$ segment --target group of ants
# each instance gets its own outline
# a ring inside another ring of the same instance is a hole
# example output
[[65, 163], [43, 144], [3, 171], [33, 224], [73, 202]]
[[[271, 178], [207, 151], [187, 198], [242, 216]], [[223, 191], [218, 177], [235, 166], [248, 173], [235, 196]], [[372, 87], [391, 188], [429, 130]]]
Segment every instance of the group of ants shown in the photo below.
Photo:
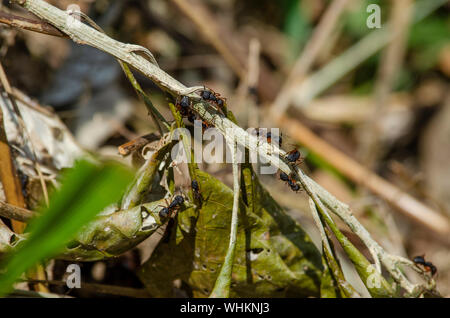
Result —
[[[202, 100], [209, 102], [217, 108], [215, 109], [224, 115], [226, 112], [226, 100], [217, 93], [211, 90], [206, 88], [199, 93]], [[192, 102], [188, 96], [181, 96], [181, 98], [177, 99], [176, 106], [182, 117], [186, 117], [192, 124], [198, 118], [192, 107]], [[176, 195], [167, 207], [162, 208], [159, 213], [160, 218], [164, 218], [171, 217], [184, 204], [184, 198], [180, 195]], [[430, 262], [425, 260], [424, 256], [417, 256], [412, 260], [417, 266], [422, 268], [425, 272], [429, 272], [433, 276], [436, 274], [437, 270], [436, 266]], [[300, 153], [296, 148], [286, 153], [285, 158], [290, 165], [294, 167], [302, 163], [303, 161]], [[297, 192], [301, 190], [300, 185], [298, 185], [293, 175], [289, 175], [280, 170], [279, 177], [280, 179], [288, 184], [292, 191]], [[195, 200], [201, 204], [202, 200], [203, 200], [197, 180], [192, 180], [191, 183], [192, 192]], [[272, 137], [271, 132], [267, 132], [265, 136], [269, 145], [272, 141]], [[207, 129], [209, 126], [208, 122], [202, 121], [202, 125], [203, 129]], [[282, 136], [276, 136], [279, 145], [281, 148], [282, 140]], [[259, 138], [259, 130], [257, 130], [257, 135]]]

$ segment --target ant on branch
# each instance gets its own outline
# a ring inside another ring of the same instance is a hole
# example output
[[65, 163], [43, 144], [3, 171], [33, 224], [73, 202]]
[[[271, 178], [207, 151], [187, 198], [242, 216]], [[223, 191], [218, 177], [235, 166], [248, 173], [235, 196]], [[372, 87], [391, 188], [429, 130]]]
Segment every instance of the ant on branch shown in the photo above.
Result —
[[225, 114], [226, 99], [221, 97], [219, 93], [217, 93], [210, 89], [205, 89], [201, 91], [200, 90], [200, 95], [203, 100], [212, 102], [216, 104], [219, 108], [219, 110], [223, 113], [221, 114]]
[[166, 207], [162, 206], [164, 207], [159, 211], [159, 217], [162, 218], [171, 217], [173, 213], [177, 211], [181, 206], [184, 202], [184, 198], [180, 195], [176, 195], [178, 196], [175, 196], [171, 203]]
[[[282, 136], [280, 133], [280, 136], [274, 136], [274, 140], [278, 142], [279, 147], [281, 147], [282, 143]], [[270, 144], [272, 143], [272, 133], [270, 132], [269, 131], [266, 135], [267, 142]]]
[[195, 113], [192, 109], [191, 107], [192, 103], [188, 96], [181, 96], [181, 100], [177, 101], [176, 106], [182, 117], [187, 117], [187, 118], [191, 123], [195, 123], [194, 122], [197, 117]]
[[297, 149], [294, 149], [285, 154], [285, 158], [288, 162], [290, 164], [295, 167], [303, 162], [303, 158], [301, 158], [301, 154], [300, 153]]
[[424, 267], [425, 272], [431, 272], [432, 277], [433, 276], [436, 274], [437, 270], [436, 266], [430, 262], [425, 261], [424, 255], [420, 256], [418, 256], [414, 257], [413, 261], [416, 265], [420, 265]]
[[[267, 143], [271, 144], [273, 138], [274, 140], [274, 141], [278, 142], [278, 146], [281, 147], [282, 145], [282, 134], [278, 135], [274, 135], [274, 137], [272, 138], [272, 132], [270, 131], [266, 133], [265, 136]], [[261, 130], [263, 129], [257, 128], [251, 132], [253, 133], [251, 134], [257, 135], [255, 136], [259, 138], [261, 135]]]
[[297, 192], [301, 190], [300, 184], [299, 186], [296, 181], [293, 177], [292, 175], [288, 175], [282, 171], [280, 171], [280, 179], [285, 182], [289, 185], [292, 191]]
[[[187, 118], [189, 122], [194, 123], [197, 118], [196, 114], [193, 110], [191, 106], [192, 106], [192, 102], [189, 98], [188, 96], [181, 96], [181, 97], [176, 103], [177, 110], [178, 110], [183, 118]], [[202, 127], [203, 131], [211, 127], [212, 126], [205, 121], [202, 121]]]

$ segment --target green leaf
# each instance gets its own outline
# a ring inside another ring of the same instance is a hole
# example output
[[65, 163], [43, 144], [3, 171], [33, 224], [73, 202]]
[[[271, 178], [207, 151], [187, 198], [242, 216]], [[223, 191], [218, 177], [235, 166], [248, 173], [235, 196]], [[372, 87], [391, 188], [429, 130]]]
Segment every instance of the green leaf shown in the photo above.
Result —
[[77, 235], [68, 245], [62, 253], [57, 256], [58, 259], [81, 261], [94, 261], [117, 256], [133, 248], [151, 235], [164, 224], [168, 220], [160, 219], [159, 214], [161, 207], [167, 205], [166, 200], [162, 199], [160, 200], [146, 203], [130, 209], [117, 211], [111, 214], [98, 216], [91, 222], [83, 227]]
[[38, 262], [56, 255], [76, 235], [78, 231], [101, 211], [109, 205], [118, 201], [132, 178], [132, 174], [122, 166], [114, 163], [107, 163], [101, 166], [95, 165], [87, 161], [80, 161], [75, 164], [74, 168], [69, 170], [64, 174], [61, 189], [52, 196], [49, 208], [45, 209], [41, 216], [31, 221], [28, 227], [29, 235], [27, 239], [22, 241], [12, 251], [0, 268], [7, 270], [0, 278], [0, 295], [7, 293], [17, 278], [24, 272]]
[[[235, 259], [233, 266], [230, 297], [273, 297], [296, 296], [318, 296], [322, 266], [320, 254], [307, 235], [277, 204], [259, 184], [255, 176], [243, 176], [254, 180], [249, 184], [246, 180], [243, 185], [251, 185], [253, 193], [251, 201], [247, 198], [240, 201], [239, 221]], [[211, 293], [224, 260], [228, 246], [233, 196], [232, 190], [208, 174], [197, 170], [196, 174], [203, 199], [203, 205], [197, 210], [192, 207], [178, 214], [176, 230], [172, 230], [168, 243], [160, 243], [148, 261], [144, 264], [139, 273], [141, 279], [151, 294], [160, 297], [172, 297], [172, 280], [180, 279], [191, 287], [194, 297], [206, 297]], [[250, 209], [247, 204], [253, 202]]]

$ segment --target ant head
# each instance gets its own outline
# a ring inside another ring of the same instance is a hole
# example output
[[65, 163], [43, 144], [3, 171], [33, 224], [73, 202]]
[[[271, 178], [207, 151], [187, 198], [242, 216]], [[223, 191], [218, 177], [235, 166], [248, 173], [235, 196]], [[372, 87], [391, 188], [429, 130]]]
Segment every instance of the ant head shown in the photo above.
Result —
[[181, 107], [186, 108], [190, 106], [190, 100], [188, 96], [182, 96], [179, 104], [180, 104]]

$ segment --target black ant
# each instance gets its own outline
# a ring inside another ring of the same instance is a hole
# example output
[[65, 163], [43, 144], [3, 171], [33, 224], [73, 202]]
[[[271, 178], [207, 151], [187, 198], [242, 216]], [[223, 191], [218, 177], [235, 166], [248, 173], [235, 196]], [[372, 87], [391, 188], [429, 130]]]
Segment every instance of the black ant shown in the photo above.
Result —
[[[269, 144], [272, 142], [272, 134], [270, 131], [266, 133], [265, 136], [266, 139]], [[257, 128], [251, 133], [257, 136], [255, 137], [260, 137], [261, 133], [260, 134], [261, 129], [259, 128]], [[282, 136], [280, 133], [280, 136], [276, 136], [273, 138], [278, 141], [279, 145], [280, 148], [282, 144]]]
[[191, 185], [192, 191], [193, 189], [193, 193], [195, 200], [196, 200], [201, 204], [203, 199], [202, 195], [201, 195], [198, 182], [196, 180], [192, 180]]
[[285, 173], [281, 171], [280, 174], [280, 179], [283, 181], [288, 182], [290, 180], [289, 176]]
[[193, 111], [191, 107], [192, 102], [191, 101], [188, 96], [182, 96], [179, 102], [176, 103], [177, 108], [182, 116], [183, 117], [187, 117], [187, 118], [191, 123], [195, 123], [194, 122], [197, 117], [196, 115]]
[[184, 202], [184, 198], [180, 195], [176, 195], [178, 196], [175, 196], [171, 203], [167, 206], [169, 207], [163, 207], [159, 212], [160, 219], [161, 218], [165, 218], [172, 215], [172, 213], [179, 209], [179, 208]]
[[[266, 135], [267, 142], [270, 144], [272, 141], [272, 133], [270, 132], [269, 131]], [[275, 136], [275, 140], [278, 140], [279, 146], [280, 148], [282, 144], [282, 137], [281, 135], [279, 136]]]
[[297, 149], [293, 149], [285, 155], [286, 160], [292, 165], [294, 166], [303, 162], [303, 160], [300, 153]]
[[180, 101], [176, 104], [178, 109], [180, 112], [182, 116], [188, 116], [191, 111], [190, 107], [191, 103], [190, 99], [186, 96], [182, 96]]
[[189, 122], [194, 123], [197, 118], [196, 114], [192, 113], [188, 115], [187, 118]]
[[224, 113], [224, 107], [226, 103], [226, 99], [219, 96], [221, 95], [209, 89], [210, 90], [206, 89], [200, 92], [200, 95], [204, 101], [210, 101], [216, 104], [218, 104], [217, 105], [222, 113]]
[[296, 182], [294, 178], [281, 171], [280, 174], [280, 179], [288, 184], [293, 191], [296, 192], [300, 191], [301, 188], [300, 187]]
[[425, 261], [425, 259], [423, 255], [421, 256], [415, 256], [413, 260], [416, 265], [421, 265], [423, 266], [425, 271], [427, 272], [431, 272], [432, 276], [433, 276], [436, 274], [437, 270], [436, 266], [430, 262]]
[[291, 188], [292, 191], [297, 192], [301, 190], [300, 184], [299, 186], [295, 181], [291, 180], [289, 180], [288, 183]]

